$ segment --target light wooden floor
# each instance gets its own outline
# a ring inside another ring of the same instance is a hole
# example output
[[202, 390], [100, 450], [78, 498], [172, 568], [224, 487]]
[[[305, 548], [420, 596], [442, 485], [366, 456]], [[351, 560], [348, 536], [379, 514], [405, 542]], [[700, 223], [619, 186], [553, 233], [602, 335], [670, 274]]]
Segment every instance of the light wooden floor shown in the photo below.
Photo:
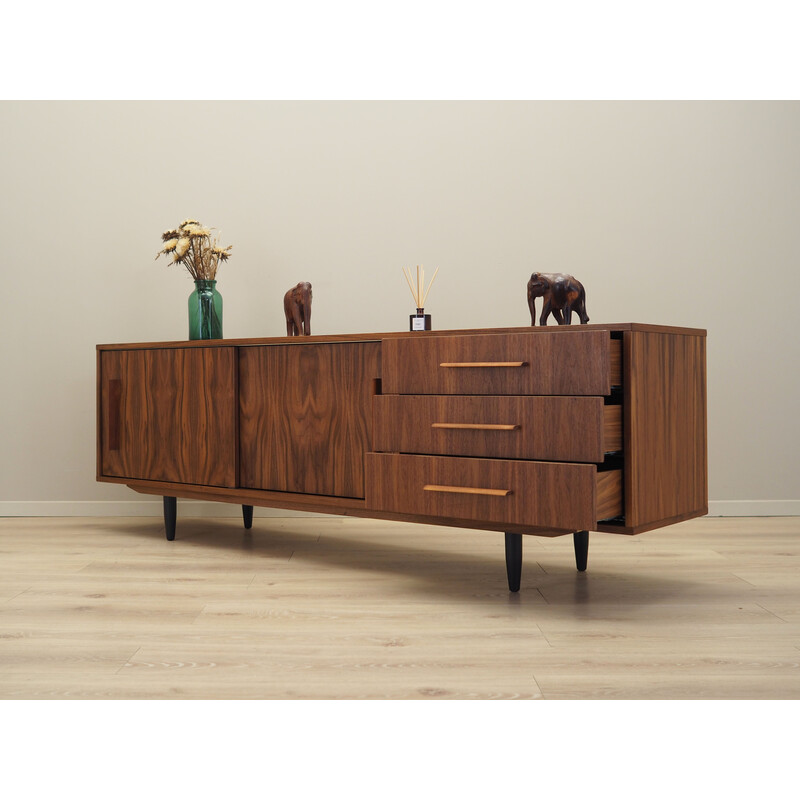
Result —
[[165, 541], [162, 521], [154, 518], [0, 518], [0, 698], [322, 698], [743, 699], [800, 699], [800, 518], [705, 518], [633, 537], [591, 533], [588, 572], [576, 572], [571, 537], [525, 537], [521, 593], [507, 592], [502, 534], [343, 518], [257, 518], [250, 533], [236, 519], [182, 519], [179, 507], [177, 540]]

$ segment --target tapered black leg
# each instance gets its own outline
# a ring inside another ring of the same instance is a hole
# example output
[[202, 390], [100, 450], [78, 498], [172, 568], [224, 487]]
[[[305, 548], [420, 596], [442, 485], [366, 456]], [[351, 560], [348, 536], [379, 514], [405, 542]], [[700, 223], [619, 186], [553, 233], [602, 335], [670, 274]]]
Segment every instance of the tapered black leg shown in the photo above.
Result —
[[509, 533], [505, 532], [505, 549], [507, 573], [509, 589], [512, 592], [518, 592], [520, 587], [522, 560], [522, 534]]
[[177, 498], [164, 496], [163, 500], [164, 516], [166, 535], [167, 540], [172, 541], [175, 537], [177, 512]]
[[244, 525], [245, 529], [249, 529], [252, 527], [253, 515], [253, 506], [247, 505], [242, 505], [242, 509]]
[[577, 571], [585, 571], [587, 567], [588, 554], [589, 532], [584, 530], [576, 532], [573, 535]]

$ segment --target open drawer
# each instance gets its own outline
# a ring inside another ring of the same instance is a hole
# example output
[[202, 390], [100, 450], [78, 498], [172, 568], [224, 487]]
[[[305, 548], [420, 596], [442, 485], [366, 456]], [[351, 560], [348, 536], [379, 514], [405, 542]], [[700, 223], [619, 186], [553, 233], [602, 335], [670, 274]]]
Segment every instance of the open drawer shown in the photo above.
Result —
[[621, 383], [620, 341], [610, 339], [608, 331], [582, 330], [577, 325], [575, 330], [559, 331], [546, 335], [535, 330], [501, 335], [421, 336], [383, 340], [382, 345], [383, 394], [578, 395], [609, 395], [612, 386]]
[[378, 511], [567, 530], [591, 530], [601, 520], [622, 514], [622, 474], [620, 470], [598, 471], [595, 465], [587, 464], [430, 456], [380, 453], [367, 453], [365, 462], [367, 508]]
[[620, 405], [605, 405], [602, 397], [522, 396], [385, 395], [373, 397], [373, 450], [379, 452], [466, 456], [491, 458], [543, 460], [601, 463], [606, 453], [622, 450], [622, 410]]

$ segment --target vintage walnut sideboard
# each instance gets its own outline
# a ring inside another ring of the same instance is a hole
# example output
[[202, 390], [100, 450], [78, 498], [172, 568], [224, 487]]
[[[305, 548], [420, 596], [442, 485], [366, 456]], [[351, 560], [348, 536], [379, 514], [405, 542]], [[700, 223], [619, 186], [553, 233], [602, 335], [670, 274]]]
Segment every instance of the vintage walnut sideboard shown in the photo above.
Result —
[[707, 514], [706, 375], [706, 331], [630, 323], [617, 324], [104, 345], [97, 345], [97, 478], [163, 497], [167, 539], [175, 539], [177, 497], [242, 504], [245, 527], [251, 527], [254, 506], [503, 531], [509, 590], [519, 590], [523, 534], [554, 536], [572, 532], [578, 570], [586, 569], [589, 531], [634, 534]]

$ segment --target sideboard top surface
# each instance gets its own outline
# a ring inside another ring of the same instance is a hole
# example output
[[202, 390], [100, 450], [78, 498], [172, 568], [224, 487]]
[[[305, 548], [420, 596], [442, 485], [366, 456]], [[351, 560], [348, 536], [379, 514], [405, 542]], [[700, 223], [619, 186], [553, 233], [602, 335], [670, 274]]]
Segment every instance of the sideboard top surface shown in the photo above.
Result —
[[564, 325], [473, 329], [457, 329], [436, 331], [355, 333], [345, 334], [331, 334], [290, 337], [286, 336], [276, 337], [205, 340], [186, 340], [163, 342], [118, 343], [98, 344], [97, 350], [109, 350], [202, 347], [218, 347], [233, 346], [240, 347], [285, 344], [310, 344], [332, 342], [363, 341], [376, 341], [403, 337], [484, 335], [518, 333], [528, 333], [532, 335], [573, 333], [581, 331], [603, 330], [611, 332], [636, 331], [706, 337], [706, 330], [702, 329], [656, 325], [643, 323], [620, 323], [612, 324]]

